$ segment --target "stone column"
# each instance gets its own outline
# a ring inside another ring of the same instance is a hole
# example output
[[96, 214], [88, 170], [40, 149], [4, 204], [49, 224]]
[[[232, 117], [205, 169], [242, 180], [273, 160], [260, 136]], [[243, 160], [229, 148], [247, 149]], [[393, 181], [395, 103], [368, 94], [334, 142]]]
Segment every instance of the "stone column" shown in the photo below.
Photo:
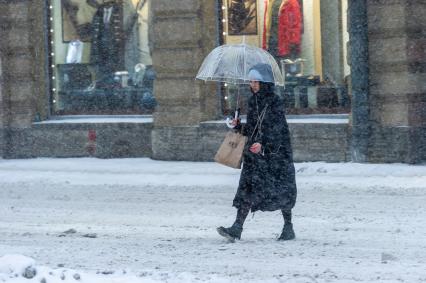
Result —
[[6, 117], [5, 113], [6, 109], [4, 100], [3, 99], [3, 83], [2, 66], [1, 55], [0, 58], [0, 158], [2, 158], [4, 154], [5, 140], [5, 136], [4, 131], [5, 133], [4, 121]]
[[321, 34], [322, 56], [323, 72], [324, 78], [327, 78], [337, 86], [343, 85], [344, 77], [343, 43], [342, 26], [342, 6], [341, 1], [331, 0], [320, 0], [321, 26]]
[[352, 161], [359, 162], [367, 162], [368, 158], [369, 142], [371, 133], [370, 129], [371, 125], [370, 116], [369, 89], [369, 62], [368, 39], [367, 4], [366, 0], [349, 0], [348, 5], [348, 30], [350, 37], [348, 52], [350, 54], [349, 63], [351, 67], [351, 85], [350, 83], [352, 97], [351, 130], [352, 135], [351, 140], [351, 155]]
[[370, 117], [372, 128], [368, 160], [372, 162], [405, 162], [414, 163], [426, 160], [426, 50], [426, 2], [415, 0], [393, 0], [389, 1], [367, 0], [368, 18], [368, 24], [370, 84]]
[[195, 80], [196, 73], [206, 54], [214, 48], [216, 35], [216, 1], [210, 0], [182, 0], [178, 1], [170, 0], [152, 0], [153, 32], [152, 40], [153, 44], [153, 63], [157, 76], [154, 87], [155, 96], [159, 104], [154, 115], [154, 128], [152, 134], [152, 142], [153, 158], [157, 159], [178, 160], [196, 160], [198, 152], [202, 151], [202, 145], [200, 141], [199, 125], [202, 120], [215, 115], [215, 111], [211, 111], [211, 96], [216, 100], [214, 88], [206, 88], [203, 83]]
[[27, 157], [31, 155], [31, 140], [29, 131], [36, 112], [42, 112], [42, 105], [46, 104], [46, 94], [43, 87], [45, 83], [44, 71], [45, 65], [44, 58], [45, 54], [43, 43], [45, 26], [43, 21], [44, 1], [0, 1], [0, 49], [2, 68], [1, 92], [2, 112], [2, 121], [4, 152], [4, 156], [20, 157]]

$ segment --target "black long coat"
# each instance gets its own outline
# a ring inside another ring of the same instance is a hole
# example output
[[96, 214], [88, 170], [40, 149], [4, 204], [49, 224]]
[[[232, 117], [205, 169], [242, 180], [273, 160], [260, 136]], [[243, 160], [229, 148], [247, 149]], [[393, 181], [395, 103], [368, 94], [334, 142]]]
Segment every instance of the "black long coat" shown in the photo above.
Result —
[[110, 7], [107, 5], [100, 5], [94, 16], [93, 15], [92, 24], [91, 58], [91, 63], [97, 67], [97, 75], [99, 76], [98, 80], [105, 76], [113, 76], [114, 72], [122, 69], [123, 65], [123, 59], [122, 55], [123, 47], [123, 29], [122, 27], [120, 7], [118, 4], [113, 4], [109, 24], [105, 24], [103, 21], [104, 15], [104, 8]]
[[[291, 144], [289, 131], [284, 111], [283, 100], [274, 94], [253, 94], [248, 103], [247, 123], [243, 128], [242, 133], [249, 138], [243, 154], [243, 167], [240, 178], [239, 186], [232, 205], [238, 208], [244, 205], [250, 207], [252, 212], [259, 210], [263, 211], [290, 210], [294, 207], [296, 200], [297, 192]], [[258, 142], [262, 144], [262, 151], [258, 154], [250, 153], [249, 148], [254, 142]], [[261, 130], [256, 129], [256, 124], [262, 111], [266, 106], [266, 111], [261, 126]]]

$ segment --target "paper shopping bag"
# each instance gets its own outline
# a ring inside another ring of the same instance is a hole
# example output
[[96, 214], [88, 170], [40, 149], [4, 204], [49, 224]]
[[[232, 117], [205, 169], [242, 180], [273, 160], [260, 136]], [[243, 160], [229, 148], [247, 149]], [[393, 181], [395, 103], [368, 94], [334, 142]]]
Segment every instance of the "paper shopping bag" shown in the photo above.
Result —
[[216, 154], [214, 158], [215, 162], [222, 164], [229, 167], [240, 169], [241, 167], [243, 152], [247, 139], [247, 137], [242, 135], [242, 134], [231, 131], [227, 133], [227, 134], [224, 140]]

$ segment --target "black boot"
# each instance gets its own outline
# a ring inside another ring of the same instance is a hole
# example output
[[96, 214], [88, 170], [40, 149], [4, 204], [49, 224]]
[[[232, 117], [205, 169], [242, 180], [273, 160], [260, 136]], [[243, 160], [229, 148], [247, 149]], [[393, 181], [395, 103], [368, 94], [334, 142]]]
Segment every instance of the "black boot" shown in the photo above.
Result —
[[228, 228], [222, 227], [222, 226], [217, 228], [217, 232], [222, 236], [228, 239], [229, 241], [234, 242], [235, 242], [235, 239], [241, 239], [241, 234], [243, 229], [242, 226], [236, 225], [238, 224], [233, 224], [232, 226]]
[[226, 238], [230, 241], [233, 242], [237, 239], [241, 240], [241, 235], [243, 228], [244, 223], [247, 216], [250, 210], [250, 206], [248, 205], [242, 205], [242, 206], [238, 208], [236, 219], [234, 223], [231, 227], [227, 228], [222, 227], [218, 227], [217, 230], [220, 235]]
[[295, 232], [294, 232], [292, 223], [285, 223], [281, 234], [280, 236], [277, 240], [281, 241], [291, 240], [295, 239]]

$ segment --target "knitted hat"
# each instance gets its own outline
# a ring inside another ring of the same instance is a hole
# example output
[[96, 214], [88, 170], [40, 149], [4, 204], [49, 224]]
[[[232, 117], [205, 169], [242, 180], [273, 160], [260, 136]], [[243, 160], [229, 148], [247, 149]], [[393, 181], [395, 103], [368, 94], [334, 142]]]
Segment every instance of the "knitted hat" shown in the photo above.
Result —
[[260, 63], [255, 65], [249, 70], [248, 76], [249, 80], [252, 80], [264, 82], [274, 83], [274, 78], [271, 66], [268, 64], [262, 63]]

